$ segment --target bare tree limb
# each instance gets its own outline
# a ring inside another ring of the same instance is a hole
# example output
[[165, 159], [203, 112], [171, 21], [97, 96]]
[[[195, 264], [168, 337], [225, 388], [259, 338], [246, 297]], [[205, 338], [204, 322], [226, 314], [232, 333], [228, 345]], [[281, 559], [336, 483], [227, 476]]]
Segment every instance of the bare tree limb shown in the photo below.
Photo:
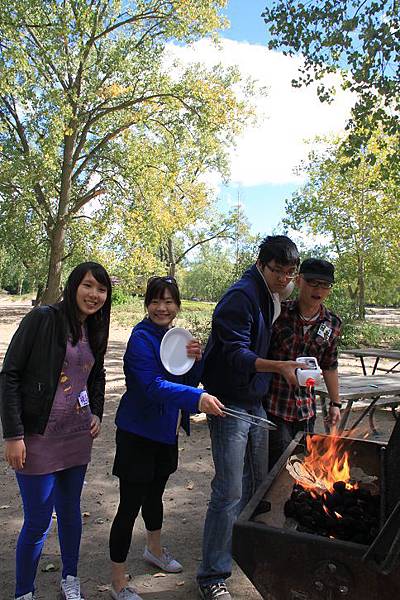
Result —
[[227, 231], [228, 231], [230, 226], [226, 225], [222, 230], [208, 237], [198, 241], [185, 250], [175, 261], [176, 264], [179, 264], [188, 253], [196, 247], [219, 237], [222, 238], [230, 238], [233, 236], [226, 235], [222, 235]]

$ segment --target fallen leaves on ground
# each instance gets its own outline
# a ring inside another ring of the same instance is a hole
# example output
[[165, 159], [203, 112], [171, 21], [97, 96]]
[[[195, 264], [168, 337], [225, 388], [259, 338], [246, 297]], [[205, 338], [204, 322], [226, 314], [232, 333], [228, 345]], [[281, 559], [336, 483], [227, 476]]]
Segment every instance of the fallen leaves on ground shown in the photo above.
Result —
[[54, 572], [59, 570], [59, 567], [55, 565], [52, 563], [48, 563], [48, 564], [44, 566], [41, 570], [43, 572]]

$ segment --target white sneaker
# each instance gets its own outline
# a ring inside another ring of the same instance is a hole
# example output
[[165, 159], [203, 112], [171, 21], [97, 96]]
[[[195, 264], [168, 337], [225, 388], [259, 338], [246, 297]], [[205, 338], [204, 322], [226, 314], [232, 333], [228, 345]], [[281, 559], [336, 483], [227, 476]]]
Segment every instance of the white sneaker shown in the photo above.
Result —
[[111, 584], [110, 593], [111, 597], [115, 600], [143, 600], [136, 592], [133, 588], [129, 587], [129, 586], [122, 589], [118, 592], [117, 593]]
[[62, 598], [65, 600], [85, 600], [81, 595], [80, 590], [80, 582], [79, 578], [69, 575], [66, 578], [61, 580], [60, 586]]
[[180, 573], [183, 569], [182, 565], [176, 560], [172, 556], [165, 547], [162, 549], [163, 553], [162, 557], [160, 558], [151, 553], [146, 545], [143, 555], [143, 558], [149, 563], [160, 568], [164, 571], [171, 573]]
[[14, 600], [35, 600], [35, 599], [32, 592], [29, 592], [29, 593], [19, 597]]

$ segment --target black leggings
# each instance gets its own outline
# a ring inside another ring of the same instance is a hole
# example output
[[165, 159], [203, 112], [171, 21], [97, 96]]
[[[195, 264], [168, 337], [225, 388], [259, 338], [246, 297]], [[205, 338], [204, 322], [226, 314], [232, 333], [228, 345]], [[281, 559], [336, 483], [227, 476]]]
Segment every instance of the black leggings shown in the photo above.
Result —
[[120, 563], [125, 562], [128, 554], [131, 543], [134, 524], [140, 509], [147, 531], [156, 531], [161, 529], [163, 521], [163, 507], [162, 498], [169, 475], [149, 483], [132, 483], [120, 478], [120, 500], [118, 509], [111, 528], [109, 541], [110, 557], [113, 562]]

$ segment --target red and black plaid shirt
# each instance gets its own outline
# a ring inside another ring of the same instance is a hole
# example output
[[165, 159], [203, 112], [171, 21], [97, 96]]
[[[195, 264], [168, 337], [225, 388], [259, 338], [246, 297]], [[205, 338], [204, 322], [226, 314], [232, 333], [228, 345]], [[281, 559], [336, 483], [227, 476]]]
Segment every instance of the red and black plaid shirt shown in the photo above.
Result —
[[[341, 330], [341, 319], [322, 305], [319, 315], [304, 334], [304, 320], [300, 317], [297, 300], [282, 302], [282, 310], [280, 316], [274, 324], [268, 358], [274, 360], [294, 360], [298, 357], [305, 356], [312, 356], [316, 358], [322, 371], [337, 369], [338, 361], [337, 345]], [[315, 399], [314, 388], [310, 390], [304, 387], [289, 386], [284, 378], [278, 374], [274, 374], [271, 381], [271, 385], [267, 396], [266, 405], [267, 412], [289, 421], [304, 420], [315, 416]]]

